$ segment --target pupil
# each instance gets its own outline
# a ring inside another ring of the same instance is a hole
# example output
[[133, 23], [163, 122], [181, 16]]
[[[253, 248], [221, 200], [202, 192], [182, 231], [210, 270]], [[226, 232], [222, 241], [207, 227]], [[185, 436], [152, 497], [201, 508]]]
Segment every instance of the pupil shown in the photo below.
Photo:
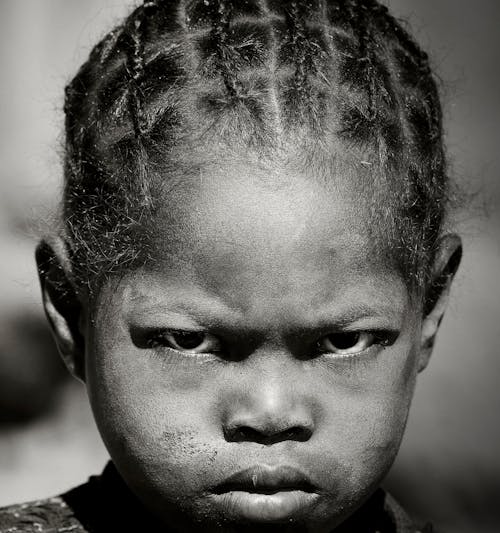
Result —
[[334, 346], [335, 346], [339, 349], [347, 349], [351, 348], [357, 344], [360, 338], [360, 334], [356, 332], [348, 332], [335, 334], [330, 335], [330, 340]]
[[176, 332], [173, 336], [178, 346], [184, 349], [193, 349], [199, 346], [203, 342], [205, 334], [201, 332]]

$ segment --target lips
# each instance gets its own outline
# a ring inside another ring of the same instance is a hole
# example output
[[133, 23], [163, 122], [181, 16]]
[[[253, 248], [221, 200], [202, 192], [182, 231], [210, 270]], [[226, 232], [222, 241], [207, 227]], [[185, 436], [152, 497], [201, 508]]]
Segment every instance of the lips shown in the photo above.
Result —
[[231, 476], [216, 488], [216, 492], [221, 493], [235, 490], [268, 494], [284, 490], [302, 490], [308, 492], [314, 492], [314, 486], [306, 475], [296, 468], [285, 466], [278, 467], [262, 466], [258, 465], [238, 472]]
[[319, 497], [318, 490], [307, 476], [299, 469], [288, 466], [267, 466], [259, 465], [235, 473], [214, 489], [217, 501], [223, 506], [225, 514], [255, 522], [274, 522], [289, 521], [307, 512]]

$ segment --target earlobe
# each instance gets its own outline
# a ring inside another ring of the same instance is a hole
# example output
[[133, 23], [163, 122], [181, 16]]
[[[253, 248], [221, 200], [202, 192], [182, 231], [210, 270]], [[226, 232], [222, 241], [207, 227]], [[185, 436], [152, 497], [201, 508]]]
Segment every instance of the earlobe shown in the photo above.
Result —
[[435, 341], [437, 333], [448, 304], [451, 284], [461, 261], [462, 251], [462, 243], [460, 237], [455, 234], [447, 234], [441, 239], [434, 263], [432, 277], [432, 281], [425, 297], [424, 314], [424, 319], [422, 325], [421, 341], [419, 365], [418, 372], [425, 369], [429, 361]]
[[36, 252], [36, 258], [42, 293], [43, 303], [46, 315], [59, 351], [71, 374], [82, 381], [85, 381], [84, 363], [85, 345], [84, 341], [85, 315], [84, 308], [71, 278], [71, 272], [66, 245], [62, 238], [55, 238], [50, 241], [44, 240], [38, 246]]

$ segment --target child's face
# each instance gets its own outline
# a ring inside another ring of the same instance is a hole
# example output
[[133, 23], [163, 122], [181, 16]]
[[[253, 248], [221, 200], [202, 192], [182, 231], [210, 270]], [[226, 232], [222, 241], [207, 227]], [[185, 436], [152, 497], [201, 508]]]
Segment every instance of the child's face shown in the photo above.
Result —
[[392, 463], [400, 444], [420, 360], [420, 310], [412, 307], [406, 287], [398, 273], [382, 262], [369, 242], [364, 218], [359, 214], [360, 203], [348, 187], [329, 188], [308, 177], [277, 170], [267, 176], [261, 171], [236, 164], [205, 172], [171, 194], [155, 227], [157, 261], [152, 268], [135, 271], [107, 284], [101, 292], [86, 339], [86, 381], [99, 428], [118, 469], [137, 495], [170, 525], [179, 523], [179, 530], [241, 530], [244, 523], [257, 530], [266, 522], [278, 527], [319, 532], [333, 528], [354, 511], [378, 485]]

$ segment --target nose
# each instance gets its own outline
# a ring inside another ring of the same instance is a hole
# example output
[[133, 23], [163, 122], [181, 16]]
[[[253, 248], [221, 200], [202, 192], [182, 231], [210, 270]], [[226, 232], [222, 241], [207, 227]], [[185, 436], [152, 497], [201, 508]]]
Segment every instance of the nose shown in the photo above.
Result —
[[297, 383], [283, 367], [277, 367], [273, 371], [268, 368], [264, 370], [253, 373], [253, 379], [238, 383], [238, 390], [229, 395], [226, 400], [225, 416], [223, 418], [223, 428], [225, 439], [229, 442], [252, 442], [266, 445], [270, 445], [285, 441], [294, 441], [303, 442], [307, 441], [312, 437], [315, 427], [315, 414], [314, 403], [309, 396]]

